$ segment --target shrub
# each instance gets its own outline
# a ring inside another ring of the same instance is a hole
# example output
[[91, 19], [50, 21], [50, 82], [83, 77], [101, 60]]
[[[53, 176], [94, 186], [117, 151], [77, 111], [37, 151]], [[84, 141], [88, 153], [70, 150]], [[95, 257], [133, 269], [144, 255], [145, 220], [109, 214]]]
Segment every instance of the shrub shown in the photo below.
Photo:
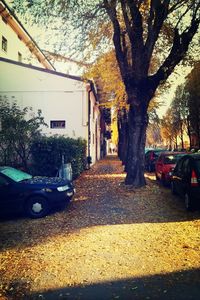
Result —
[[62, 156], [64, 159], [64, 163], [71, 163], [73, 175], [73, 179], [80, 175], [81, 172], [85, 169], [86, 159], [86, 141], [80, 138], [78, 139], [66, 138], [62, 136], [53, 136], [51, 137], [43, 137], [38, 139], [33, 142], [31, 149], [32, 160], [33, 162], [32, 168], [32, 172], [34, 175], [51, 176], [55, 176], [57, 175], [62, 163]]
[[41, 126], [47, 126], [44, 121], [41, 110], [39, 110], [33, 114], [33, 111], [31, 107], [22, 108], [18, 106], [17, 102], [9, 102], [5, 96], [0, 96], [0, 119], [1, 123], [0, 134], [0, 165], [8, 165], [16, 167], [21, 167], [28, 172], [28, 166], [30, 154], [30, 149], [33, 139], [37, 137], [41, 136]]

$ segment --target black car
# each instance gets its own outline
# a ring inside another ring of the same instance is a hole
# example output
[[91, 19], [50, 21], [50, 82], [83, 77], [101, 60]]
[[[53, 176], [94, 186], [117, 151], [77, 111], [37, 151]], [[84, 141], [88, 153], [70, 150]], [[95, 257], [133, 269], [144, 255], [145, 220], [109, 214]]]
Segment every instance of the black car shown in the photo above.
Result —
[[156, 161], [158, 158], [161, 152], [168, 151], [165, 149], [160, 149], [156, 148], [158, 149], [148, 150], [145, 154], [145, 167], [146, 171], [150, 172], [154, 172], [155, 170], [155, 165]]
[[200, 203], [200, 154], [189, 154], [184, 156], [177, 162], [177, 163], [172, 175], [171, 184], [171, 190], [173, 194], [177, 194], [184, 198], [185, 202], [186, 209], [188, 210], [192, 210], [198, 207]]
[[70, 201], [74, 194], [74, 189], [72, 183], [69, 181], [61, 178], [55, 177], [34, 177], [29, 174], [17, 169], [5, 166], [6, 167], [0, 167], [0, 210], [1, 214], [3, 213], [20, 212], [24, 212], [33, 218], [39, 218], [47, 215], [50, 210], [54, 207], [60, 206], [66, 204]]

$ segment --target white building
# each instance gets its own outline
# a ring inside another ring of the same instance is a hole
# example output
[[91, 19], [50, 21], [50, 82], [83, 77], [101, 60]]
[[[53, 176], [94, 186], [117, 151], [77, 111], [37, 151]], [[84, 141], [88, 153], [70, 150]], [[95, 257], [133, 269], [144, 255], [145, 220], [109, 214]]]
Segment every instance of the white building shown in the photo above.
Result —
[[0, 37], [1, 41], [0, 56], [6, 58], [36, 66], [37, 66], [51, 70], [55, 70], [54, 66], [51, 63], [46, 57], [37, 44], [29, 34], [11, 10], [4, 0], [0, 0], [0, 16], [1, 14], [0, 23]]
[[0, 98], [15, 101], [21, 107], [31, 106], [34, 112], [41, 108], [44, 121], [48, 124], [48, 128], [43, 127], [42, 132], [46, 135], [52, 135], [56, 134], [74, 138], [81, 137], [87, 141], [87, 155], [91, 156], [93, 164], [100, 156], [100, 114], [96, 94], [92, 82], [84, 82], [80, 77], [67, 75], [55, 71], [53, 66], [24, 28], [9, 8], [4, 1], [0, 0], [0, 36], [1, 40], [0, 59]]

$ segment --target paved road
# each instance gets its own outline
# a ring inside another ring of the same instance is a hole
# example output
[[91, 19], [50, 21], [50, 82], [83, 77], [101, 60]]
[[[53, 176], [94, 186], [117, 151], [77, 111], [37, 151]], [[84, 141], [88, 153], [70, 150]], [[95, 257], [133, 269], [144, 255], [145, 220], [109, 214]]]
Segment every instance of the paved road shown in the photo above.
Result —
[[147, 186], [139, 190], [135, 190], [122, 184], [125, 176], [120, 162], [114, 157], [108, 157], [87, 171], [75, 182], [77, 193], [74, 200], [66, 210], [57, 212], [40, 220], [32, 220], [21, 218], [0, 222], [0, 276], [2, 280], [0, 296], [0, 300], [45, 299], [51, 300], [62, 299], [103, 299], [177, 299], [200, 299], [200, 212], [187, 213], [182, 202], [177, 198], [171, 195], [169, 190], [158, 185], [152, 174], [147, 174]]

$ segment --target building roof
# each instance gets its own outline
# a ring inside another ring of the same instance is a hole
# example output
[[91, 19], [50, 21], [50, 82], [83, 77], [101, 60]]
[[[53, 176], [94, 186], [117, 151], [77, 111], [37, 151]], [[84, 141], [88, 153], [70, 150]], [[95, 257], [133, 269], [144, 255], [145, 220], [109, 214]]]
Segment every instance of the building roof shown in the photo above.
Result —
[[81, 77], [72, 75], [66, 74], [52, 70], [42, 68], [28, 64], [23, 63], [9, 59], [0, 57], [0, 63], [1, 61], [3, 62], [12, 64], [27, 68], [51, 74], [63, 77], [74, 80], [81, 81], [83, 82], [84, 81]]

